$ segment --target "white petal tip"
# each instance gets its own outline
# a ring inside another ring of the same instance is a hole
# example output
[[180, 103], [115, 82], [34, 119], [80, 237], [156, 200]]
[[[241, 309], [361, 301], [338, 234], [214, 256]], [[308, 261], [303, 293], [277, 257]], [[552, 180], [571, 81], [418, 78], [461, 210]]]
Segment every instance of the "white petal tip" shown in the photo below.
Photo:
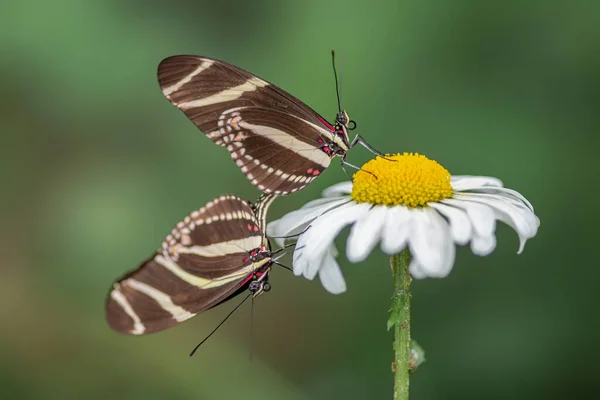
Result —
[[368, 254], [361, 253], [349, 251], [348, 249], [347, 254], [347, 259], [352, 263], [359, 263], [363, 261], [367, 258]]
[[496, 239], [494, 235], [486, 237], [476, 236], [471, 240], [470, 246], [473, 253], [478, 256], [486, 256], [492, 253], [496, 246]]
[[349, 194], [350, 193], [352, 192], [352, 182], [343, 182], [336, 184], [324, 190], [322, 193], [324, 197], [331, 197]]
[[380, 247], [382, 251], [386, 254], [390, 256], [398, 254], [406, 248], [406, 244], [404, 244], [400, 247], [387, 244], [383, 241]]
[[325, 287], [326, 290], [330, 293], [336, 295], [344, 293], [347, 289], [345, 285], [342, 287], [337, 287], [331, 288]]

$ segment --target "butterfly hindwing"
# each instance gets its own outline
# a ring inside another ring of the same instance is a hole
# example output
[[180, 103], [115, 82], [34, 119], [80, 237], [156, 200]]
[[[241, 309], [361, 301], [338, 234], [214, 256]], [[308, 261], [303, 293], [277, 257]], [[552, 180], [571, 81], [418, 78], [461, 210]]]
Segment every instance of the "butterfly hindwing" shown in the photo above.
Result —
[[249, 252], [261, 248], [266, 242], [263, 225], [250, 205], [244, 200], [234, 196], [221, 196], [192, 213], [176, 226], [153, 257], [115, 283], [108, 297], [106, 315], [109, 325], [115, 330], [130, 334], [145, 334], [162, 330], [181, 322], [230, 298], [241, 290], [256, 273], [268, 273], [271, 258], [265, 257], [249, 260]]
[[220, 129], [207, 135], [218, 144], [227, 147], [232, 158], [251, 182], [259, 189], [267, 193], [284, 194], [295, 192], [314, 180], [330, 163], [332, 157], [320, 148], [323, 141], [319, 134], [319, 127], [297, 117], [276, 110], [257, 107], [241, 107], [227, 111], [221, 115], [219, 123]]

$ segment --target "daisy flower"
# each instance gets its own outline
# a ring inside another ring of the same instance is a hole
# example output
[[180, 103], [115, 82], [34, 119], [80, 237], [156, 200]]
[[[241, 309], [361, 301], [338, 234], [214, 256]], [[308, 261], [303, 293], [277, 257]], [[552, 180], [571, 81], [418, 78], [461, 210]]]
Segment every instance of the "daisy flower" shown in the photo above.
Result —
[[[385, 254], [394, 255], [408, 248], [411, 255], [409, 270], [413, 278], [446, 277], [452, 269], [455, 257], [455, 245], [469, 245], [474, 254], [481, 256], [489, 255], [496, 246], [495, 230], [497, 219], [514, 229], [519, 238], [518, 254], [523, 251], [526, 240], [536, 236], [539, 221], [530, 202], [518, 192], [504, 187], [499, 179], [482, 176], [453, 176], [437, 162], [419, 154], [405, 153], [387, 157], [395, 162], [379, 157], [366, 163], [354, 176], [354, 182], [343, 182], [324, 190], [322, 199], [317, 199], [269, 224], [266, 231], [270, 237], [297, 235], [310, 226], [299, 238], [293, 260], [294, 273], [312, 279], [318, 274], [324, 287], [333, 294], [346, 291], [346, 284], [336, 259], [337, 253], [334, 243], [335, 238], [345, 226], [352, 225], [345, 250], [350, 262], [362, 262], [378, 243]], [[277, 239], [281, 246], [284, 239]]]

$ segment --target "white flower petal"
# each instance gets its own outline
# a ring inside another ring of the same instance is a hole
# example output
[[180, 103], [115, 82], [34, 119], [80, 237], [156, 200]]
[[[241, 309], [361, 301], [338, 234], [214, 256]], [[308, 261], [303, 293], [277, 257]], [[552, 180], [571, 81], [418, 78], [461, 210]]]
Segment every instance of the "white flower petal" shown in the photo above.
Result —
[[346, 283], [339, 266], [335, 258], [337, 252], [334, 246], [331, 246], [324, 254], [319, 271], [319, 275], [321, 282], [325, 289], [334, 294], [339, 294], [346, 291]]
[[395, 206], [390, 208], [388, 212], [382, 234], [381, 243], [381, 247], [382, 251], [389, 255], [397, 254], [405, 248], [412, 225], [410, 211], [404, 206]]
[[[284, 215], [281, 219], [269, 223], [267, 227], [267, 236], [274, 237], [289, 236], [298, 234], [304, 230], [310, 223], [322, 214], [329, 210], [340, 206], [351, 201], [350, 197], [345, 197], [341, 198], [338, 198], [317, 206], [306, 209], [302, 208]], [[286, 239], [278, 238], [274, 238], [280, 247], [282, 247]]]
[[518, 192], [512, 189], [504, 188], [490, 188], [484, 187], [486, 188], [475, 188], [470, 190], [478, 192], [486, 193], [490, 193], [508, 198], [512, 200], [516, 200], [516, 203], [523, 204], [533, 212], [534, 210], [533, 205], [522, 195]]
[[418, 279], [422, 279], [428, 277], [426, 273], [419, 264], [418, 261], [413, 258], [410, 263], [409, 266], [409, 272], [413, 278]]
[[448, 224], [435, 210], [428, 208], [410, 210], [413, 217], [413, 223], [409, 239], [409, 246], [412, 256], [417, 262], [428, 276], [435, 277], [441, 277], [446, 276], [450, 269], [454, 260], [454, 246]]
[[352, 191], [352, 182], [348, 181], [349, 182], [342, 182], [329, 187], [322, 192], [323, 197], [331, 197], [350, 194]]
[[443, 249], [443, 261], [442, 268], [440, 269], [438, 277], [446, 277], [450, 272], [454, 264], [455, 258], [455, 254], [456, 250], [448, 222], [439, 214], [432, 211], [432, 219], [437, 221], [438, 226], [443, 232], [443, 244], [446, 246]]
[[495, 231], [495, 219], [493, 211], [489, 207], [475, 202], [453, 199], [445, 199], [440, 202], [465, 210], [472, 224], [474, 230], [474, 234], [485, 237], [492, 235]]
[[518, 235], [520, 243], [518, 253], [520, 254], [523, 250], [527, 239], [534, 237], [537, 232], [537, 219], [532, 218], [533, 214], [529, 209], [523, 208], [518, 208], [504, 198], [474, 193], [468, 193], [458, 194], [454, 194], [457, 199], [463, 199], [478, 202], [489, 206], [494, 211], [495, 217], [513, 228]]
[[503, 187], [502, 181], [498, 179], [493, 177], [479, 176], [474, 176], [465, 175], [461, 176], [451, 176], [451, 185], [455, 191], [461, 191], [484, 187]]
[[[299, 239], [297, 243], [297, 248], [302, 248], [306, 247], [306, 252], [303, 251], [301, 256], [298, 260], [303, 259], [300, 267], [298, 267], [307, 278], [312, 279], [316, 274], [320, 266], [320, 262], [325, 252], [333, 242], [335, 238], [346, 225], [351, 224], [362, 217], [371, 208], [371, 204], [350, 202], [340, 206], [328, 212], [313, 222], [311, 226]], [[294, 268], [296, 271], [296, 264]]]
[[363, 261], [373, 249], [378, 242], [381, 236], [381, 232], [383, 229], [388, 211], [388, 207], [383, 205], [377, 205], [370, 209], [368, 213], [364, 214], [353, 226], [348, 239], [346, 252], [348, 260], [354, 263]]
[[316, 206], [321, 206], [328, 203], [333, 202], [337, 200], [346, 199], [350, 200], [348, 196], [337, 196], [339, 197], [335, 197], [321, 198], [313, 200], [305, 204], [300, 208], [304, 210], [311, 208], [318, 207]]
[[432, 208], [436, 209], [441, 214], [449, 220], [450, 229], [453, 239], [457, 244], [464, 245], [468, 243], [472, 235], [472, 226], [470, 221], [464, 210], [440, 203], [432, 203], [427, 204]]
[[482, 256], [486, 256], [490, 254], [495, 248], [496, 244], [496, 240], [495, 235], [484, 237], [475, 235], [472, 239], [470, 245], [471, 249], [475, 255]]
[[296, 276], [302, 275], [307, 268], [308, 263], [310, 261], [308, 257], [304, 257], [304, 250], [306, 249], [300, 248], [297, 244], [293, 254], [292, 261], [293, 271]]

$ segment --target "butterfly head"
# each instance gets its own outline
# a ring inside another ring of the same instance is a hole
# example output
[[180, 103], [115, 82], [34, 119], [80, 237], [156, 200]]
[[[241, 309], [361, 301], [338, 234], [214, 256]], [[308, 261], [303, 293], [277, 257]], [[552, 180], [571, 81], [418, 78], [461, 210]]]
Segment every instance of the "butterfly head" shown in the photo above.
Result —
[[270, 267], [263, 271], [259, 271], [255, 272], [253, 277], [249, 284], [248, 289], [253, 297], [257, 297], [266, 292], [271, 291], [271, 285], [268, 281], [268, 276], [270, 271]]
[[356, 125], [355, 121], [351, 120], [346, 110], [341, 110], [336, 116], [335, 128], [336, 138], [335, 143], [338, 148], [334, 152], [339, 155], [343, 155], [349, 148], [349, 138], [348, 131], [356, 129]]

